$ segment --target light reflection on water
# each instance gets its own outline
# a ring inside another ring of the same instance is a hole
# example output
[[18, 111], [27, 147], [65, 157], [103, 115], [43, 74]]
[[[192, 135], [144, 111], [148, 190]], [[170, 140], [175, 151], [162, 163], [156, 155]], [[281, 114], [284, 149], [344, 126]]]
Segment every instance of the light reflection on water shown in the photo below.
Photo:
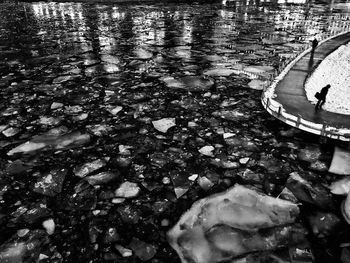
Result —
[[[188, 5], [184, 4], [180, 5], [171, 4], [167, 6], [137, 5], [127, 6], [119, 6], [96, 4], [90, 5], [79, 3], [52, 3], [42, 2], [27, 4], [23, 4], [26, 8], [26, 22], [34, 33], [27, 37], [28, 46], [22, 47], [24, 51], [30, 48], [36, 47], [40, 55], [48, 55], [54, 53], [60, 56], [91, 52], [92, 54], [84, 57], [84, 64], [91, 64], [96, 59], [102, 61], [102, 56], [108, 54], [113, 56], [117, 62], [123, 63], [128, 58], [134, 58], [140, 53], [134, 51], [140, 48], [146, 52], [152, 52], [156, 57], [160, 54], [166, 57], [180, 60], [184, 63], [196, 61], [201, 63], [208, 54], [222, 57], [221, 61], [241, 59], [234, 51], [252, 50], [254, 52], [266, 44], [272, 45], [297, 46], [306, 43], [315, 36], [320, 38], [326, 33], [335, 34], [349, 29], [349, 19], [348, 9], [338, 9], [334, 11], [332, 5], [313, 5], [303, 0], [296, 0], [299, 4], [287, 5], [285, 1], [276, 0], [282, 3], [255, 0], [251, 1], [226, 1], [224, 6], [220, 4]], [[119, 66], [109, 60], [103, 64], [101, 69], [108, 73], [122, 70]], [[16, 32], [8, 30], [10, 42], [19, 37]], [[214, 66], [219, 63], [211, 56], [208, 63]], [[6, 29], [8, 25], [0, 21], [0, 29]], [[43, 47], [37, 47], [37, 37]], [[51, 49], [45, 48], [48, 42]]]

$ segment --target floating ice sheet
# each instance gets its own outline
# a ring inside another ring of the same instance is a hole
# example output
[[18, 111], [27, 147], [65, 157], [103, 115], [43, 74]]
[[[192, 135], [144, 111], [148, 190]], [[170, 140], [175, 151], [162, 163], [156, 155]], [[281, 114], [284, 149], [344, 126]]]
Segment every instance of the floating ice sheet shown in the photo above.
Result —
[[176, 126], [175, 119], [176, 118], [164, 118], [156, 121], [152, 121], [152, 123], [155, 129], [163, 133], [166, 133], [170, 127]]
[[284, 247], [290, 244], [299, 242], [304, 239], [305, 231], [300, 226], [293, 224], [299, 212], [298, 206], [288, 201], [278, 199], [264, 195], [240, 185], [236, 185], [225, 192], [214, 195], [200, 200], [195, 203], [190, 210], [183, 215], [178, 222], [168, 233], [168, 238], [169, 242], [179, 255], [183, 263], [191, 262], [202, 263], [221, 262], [245, 254], [258, 251], [273, 250], [280, 247]]
[[333, 157], [330, 168], [329, 167], [329, 172], [342, 175], [350, 174], [350, 152], [337, 146], [336, 145], [334, 152]]

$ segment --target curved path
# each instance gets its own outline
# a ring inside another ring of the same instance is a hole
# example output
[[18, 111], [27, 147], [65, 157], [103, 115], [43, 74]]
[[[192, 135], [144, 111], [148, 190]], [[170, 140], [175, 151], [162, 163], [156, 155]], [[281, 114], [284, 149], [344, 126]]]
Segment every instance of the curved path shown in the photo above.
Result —
[[[295, 63], [281, 80], [277, 84], [274, 91], [275, 96], [273, 100], [279, 103], [283, 106], [284, 112], [294, 116], [298, 116], [304, 120], [316, 124], [324, 124], [334, 129], [349, 129], [350, 134], [350, 115], [339, 114], [322, 110], [315, 111], [314, 105], [310, 103], [307, 98], [304, 86], [307, 79], [313, 71], [322, 61], [326, 57], [340, 46], [349, 42], [350, 40], [350, 32], [349, 32], [330, 39], [324, 42], [319, 44], [314, 53], [308, 52], [297, 61]], [[288, 122], [283, 118], [279, 118], [279, 114], [276, 115], [269, 111], [271, 114], [293, 126], [298, 127], [304, 130], [308, 130]], [[349, 139], [345, 138], [341, 140], [350, 140], [350, 136]], [[329, 83], [325, 83], [320, 89], [324, 86]], [[321, 135], [328, 135], [320, 132]], [[335, 136], [327, 136], [331, 138]], [[310, 132], [317, 133], [312, 131]]]

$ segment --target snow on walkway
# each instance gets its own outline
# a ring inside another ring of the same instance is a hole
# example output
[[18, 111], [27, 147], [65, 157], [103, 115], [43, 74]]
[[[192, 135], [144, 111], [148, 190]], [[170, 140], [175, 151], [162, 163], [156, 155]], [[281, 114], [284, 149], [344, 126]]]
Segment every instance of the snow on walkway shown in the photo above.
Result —
[[315, 93], [328, 84], [332, 85], [328, 93], [326, 102], [323, 106], [323, 110], [337, 113], [350, 115], [350, 47], [350, 43], [340, 46], [340, 47], [324, 59], [307, 80], [305, 86], [306, 93], [308, 100], [315, 104], [316, 104], [317, 100], [314, 96]]

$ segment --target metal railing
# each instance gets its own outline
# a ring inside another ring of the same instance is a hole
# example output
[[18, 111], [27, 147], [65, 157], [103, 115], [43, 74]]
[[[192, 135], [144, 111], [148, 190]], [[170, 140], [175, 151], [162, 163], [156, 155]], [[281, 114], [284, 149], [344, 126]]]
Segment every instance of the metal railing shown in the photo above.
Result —
[[[327, 137], [334, 139], [345, 141], [350, 141], [350, 129], [340, 129], [330, 126], [325, 123], [320, 123], [320, 124], [305, 120], [300, 115], [296, 116], [291, 113], [287, 113], [284, 109], [282, 105], [273, 99], [275, 95], [275, 89], [277, 85], [295, 64], [298, 61], [305, 55], [311, 51], [310, 43], [305, 44], [301, 45], [297, 50], [299, 54], [296, 54], [282, 62], [278, 69], [270, 75], [269, 79], [260, 78], [265, 80], [263, 87], [263, 92], [261, 97], [261, 101], [263, 106], [271, 115], [288, 124], [308, 132]], [[348, 32], [343, 32], [336, 35], [331, 36], [331, 34], [325, 34], [320, 41], [319, 45], [320, 44], [333, 38]]]

